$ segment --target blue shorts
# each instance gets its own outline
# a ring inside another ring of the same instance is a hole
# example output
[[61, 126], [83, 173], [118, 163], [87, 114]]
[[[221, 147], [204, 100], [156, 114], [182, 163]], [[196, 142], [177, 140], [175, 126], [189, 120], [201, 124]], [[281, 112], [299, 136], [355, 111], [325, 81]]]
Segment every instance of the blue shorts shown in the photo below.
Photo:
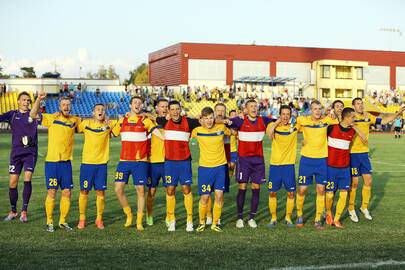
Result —
[[45, 177], [47, 189], [58, 189], [59, 187], [63, 190], [64, 189], [72, 189], [73, 185], [72, 170], [71, 161], [61, 161], [57, 162], [45, 162]]
[[289, 192], [293, 192], [296, 190], [295, 173], [295, 167], [292, 163], [291, 165], [270, 165], [269, 171], [269, 175], [268, 190], [271, 192], [277, 192], [281, 187], [283, 185], [285, 189]]
[[198, 187], [199, 193], [200, 195], [207, 194], [212, 194], [210, 193], [216, 190], [225, 190], [226, 169], [227, 165], [220, 165], [222, 166], [212, 167], [205, 167], [199, 166], [198, 169]]
[[368, 153], [352, 153], [351, 155], [350, 153], [351, 170], [351, 174], [353, 177], [357, 177], [364, 174], [372, 174], [372, 168]]
[[164, 162], [160, 162], [158, 163], [150, 163], [149, 168], [149, 175], [147, 185], [150, 188], [155, 188], [159, 185], [160, 179], [164, 180], [165, 176], [164, 171]]
[[123, 182], [127, 184], [128, 184], [129, 176], [132, 175], [133, 183], [135, 185], [146, 185], [148, 178], [149, 167], [149, 163], [148, 162], [140, 161], [120, 161], [118, 164], [116, 171], [115, 178], [115, 182]]
[[349, 190], [350, 188], [351, 180], [350, 169], [349, 167], [343, 168], [337, 168], [328, 166], [327, 170], [328, 174], [328, 180], [326, 186], [326, 191], [336, 191], [337, 189], [342, 190]]
[[80, 189], [83, 190], [87, 190], [89, 191], [94, 187], [95, 190], [106, 190], [107, 180], [107, 164], [81, 164], [80, 171]]
[[230, 153], [231, 157], [230, 162], [232, 163], [236, 163], [237, 161], [238, 153], [236, 152], [232, 152]]
[[166, 160], [164, 166], [165, 178], [164, 182], [166, 187], [167, 186], [177, 186], [180, 181], [181, 186], [182, 185], [186, 185], [190, 186], [192, 183], [192, 169], [191, 160], [177, 161]]
[[314, 176], [315, 178], [316, 184], [326, 185], [327, 179], [327, 158], [310, 158], [302, 156], [300, 160], [299, 170], [298, 183], [299, 186], [303, 186], [312, 185]]

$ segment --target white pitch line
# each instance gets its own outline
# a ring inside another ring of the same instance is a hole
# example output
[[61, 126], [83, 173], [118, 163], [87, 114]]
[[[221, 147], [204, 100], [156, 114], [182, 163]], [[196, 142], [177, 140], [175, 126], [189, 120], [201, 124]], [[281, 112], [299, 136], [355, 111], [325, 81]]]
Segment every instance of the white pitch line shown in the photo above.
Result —
[[405, 165], [400, 164], [396, 164], [388, 162], [376, 161], [372, 160], [372, 163], [384, 164], [387, 165], [398, 166], [405, 167]]
[[366, 269], [372, 268], [376, 268], [386, 266], [396, 266], [405, 265], [405, 261], [399, 261], [389, 260], [387, 261], [372, 262], [360, 263], [336, 264], [322, 266], [318, 266], [296, 267], [274, 268], [270, 268], [270, 270], [322, 270], [327, 269], [325, 270], [332, 269], [349, 269], [368, 268]]

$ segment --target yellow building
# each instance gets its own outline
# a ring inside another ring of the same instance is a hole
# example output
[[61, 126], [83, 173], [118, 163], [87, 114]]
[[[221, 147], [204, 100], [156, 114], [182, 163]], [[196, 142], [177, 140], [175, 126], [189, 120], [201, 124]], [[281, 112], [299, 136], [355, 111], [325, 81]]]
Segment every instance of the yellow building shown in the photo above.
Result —
[[312, 68], [316, 72], [315, 96], [322, 101], [338, 99], [344, 100], [350, 100], [356, 97], [364, 97], [366, 86], [366, 81], [364, 78], [364, 68], [368, 66], [368, 62], [354, 61], [330, 60], [326, 60], [313, 61]]

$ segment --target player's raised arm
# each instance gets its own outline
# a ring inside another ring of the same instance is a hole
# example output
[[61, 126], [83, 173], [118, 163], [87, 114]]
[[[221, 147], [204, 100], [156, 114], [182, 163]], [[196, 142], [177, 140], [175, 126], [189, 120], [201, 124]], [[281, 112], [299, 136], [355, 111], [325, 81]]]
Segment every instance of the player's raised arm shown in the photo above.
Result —
[[38, 113], [40, 108], [40, 104], [43, 99], [45, 99], [46, 95], [46, 93], [42, 90], [43, 91], [39, 92], [38, 96], [32, 107], [32, 109], [30, 111], [30, 117], [33, 119], [38, 117]]
[[384, 125], [388, 123], [392, 122], [400, 115], [402, 115], [405, 110], [405, 105], [402, 105], [398, 111], [398, 112], [390, 114], [388, 114], [382, 117], [378, 117], [381, 118], [381, 124]]
[[267, 134], [270, 139], [270, 140], [274, 139], [275, 130], [277, 127], [281, 122], [281, 118], [277, 119], [274, 123], [275, 124], [270, 124], [268, 130], [267, 129]]

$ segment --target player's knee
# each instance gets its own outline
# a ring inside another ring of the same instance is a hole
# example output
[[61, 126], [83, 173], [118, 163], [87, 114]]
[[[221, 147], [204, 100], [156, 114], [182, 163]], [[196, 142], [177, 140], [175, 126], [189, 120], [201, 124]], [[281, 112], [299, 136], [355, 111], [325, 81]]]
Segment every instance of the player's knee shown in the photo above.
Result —
[[295, 195], [295, 193], [293, 192], [287, 192], [287, 197], [290, 199], [294, 199]]
[[55, 189], [48, 189], [47, 194], [47, 196], [53, 199], [55, 199], [56, 195], [56, 191], [58, 190]]
[[200, 202], [204, 205], [206, 205], [208, 203], [209, 195], [208, 194], [206, 195], [202, 195], [200, 199]]
[[145, 191], [144, 187], [145, 186], [140, 185], [136, 186], [137, 196], [141, 198], [145, 197]]
[[70, 199], [71, 194], [71, 190], [69, 189], [65, 189], [63, 190], [62, 191], [62, 196], [65, 197], [69, 197]]
[[270, 192], [269, 195], [269, 197], [273, 198], [277, 196], [277, 193], [275, 192]]
[[239, 183], [239, 189], [246, 190], [247, 186], [247, 184], [245, 183]]
[[174, 196], [175, 194], [175, 188], [173, 187], [167, 187], [166, 192], [167, 195], [170, 196]]
[[154, 198], [156, 195], [156, 188], [149, 188], [148, 193], [148, 197], [150, 198]]
[[183, 194], [186, 195], [190, 193], [191, 191], [191, 187], [187, 185], [183, 186]]
[[117, 195], [122, 195], [124, 192], [124, 187], [120, 185], [115, 185], [114, 190]]
[[87, 195], [89, 194], [89, 191], [87, 190], [82, 190], [81, 189], [80, 194]]
[[96, 195], [100, 197], [104, 197], [105, 195], [105, 194], [104, 190], [96, 190]]
[[260, 184], [254, 183], [252, 183], [252, 189], [260, 189]]

